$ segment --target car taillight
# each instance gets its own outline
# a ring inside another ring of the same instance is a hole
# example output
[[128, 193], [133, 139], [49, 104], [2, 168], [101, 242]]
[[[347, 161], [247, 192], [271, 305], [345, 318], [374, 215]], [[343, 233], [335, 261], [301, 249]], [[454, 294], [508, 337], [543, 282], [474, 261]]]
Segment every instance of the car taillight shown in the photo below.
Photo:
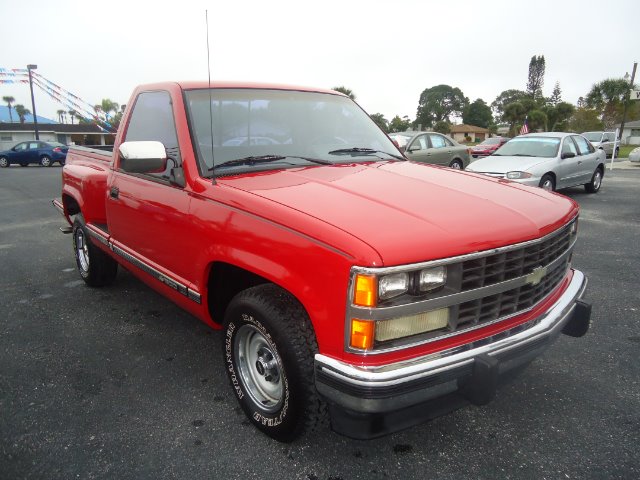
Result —
[[52, 150], [57, 153], [62, 153], [61, 149], [58, 147], [56, 147]]

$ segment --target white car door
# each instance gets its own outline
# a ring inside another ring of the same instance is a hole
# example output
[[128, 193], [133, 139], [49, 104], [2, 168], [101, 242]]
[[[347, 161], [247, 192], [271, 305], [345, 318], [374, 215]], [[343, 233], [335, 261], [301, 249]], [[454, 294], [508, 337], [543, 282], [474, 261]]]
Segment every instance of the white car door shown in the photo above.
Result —
[[575, 185], [579, 182], [580, 170], [580, 162], [582, 162], [579, 151], [571, 136], [567, 136], [563, 140], [560, 153], [560, 159], [558, 171], [556, 188], [563, 188]]
[[590, 142], [580, 135], [573, 135], [572, 137], [577, 145], [580, 155], [578, 165], [578, 172], [577, 181], [573, 184], [584, 184], [590, 182], [594, 172], [599, 162], [600, 156], [596, 150]]

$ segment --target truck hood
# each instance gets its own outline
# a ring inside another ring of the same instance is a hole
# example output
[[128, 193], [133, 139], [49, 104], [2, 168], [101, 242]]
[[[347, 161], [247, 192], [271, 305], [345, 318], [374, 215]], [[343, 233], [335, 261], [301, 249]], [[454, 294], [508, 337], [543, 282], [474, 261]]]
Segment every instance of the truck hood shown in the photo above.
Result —
[[552, 158], [531, 157], [509, 156], [498, 156], [492, 155], [475, 161], [466, 169], [470, 171], [477, 172], [497, 173], [504, 174], [510, 171], [526, 171], [546, 161], [553, 160]]
[[221, 183], [296, 210], [353, 235], [378, 252], [384, 266], [413, 263], [481, 251], [538, 238], [558, 228], [578, 213], [577, 204], [566, 197], [511, 182], [435, 166], [408, 162], [378, 162], [370, 163], [288, 169], [219, 179]]

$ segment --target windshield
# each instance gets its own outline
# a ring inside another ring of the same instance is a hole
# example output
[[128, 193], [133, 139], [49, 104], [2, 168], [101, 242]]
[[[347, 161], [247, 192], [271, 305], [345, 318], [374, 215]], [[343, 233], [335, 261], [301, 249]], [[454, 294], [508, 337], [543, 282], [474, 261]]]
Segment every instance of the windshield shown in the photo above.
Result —
[[527, 137], [525, 136], [512, 139], [496, 151], [493, 155], [502, 156], [515, 156], [538, 157], [551, 158], [557, 156], [558, 150], [560, 143], [560, 138], [546, 137]]
[[501, 139], [499, 138], [489, 138], [478, 144], [481, 145], [496, 145], [501, 143]]
[[581, 134], [591, 142], [600, 142], [602, 138], [602, 132], [588, 132]]
[[[210, 94], [208, 89], [186, 91], [185, 95], [194, 145], [197, 152], [202, 175], [210, 177], [214, 159], [216, 167], [224, 164], [216, 174], [227, 174], [250, 170], [304, 166], [325, 162], [339, 163], [391, 158], [383, 152], [398, 155], [398, 150], [388, 138], [359, 106], [346, 97], [325, 93], [262, 89], [211, 89], [211, 111], [209, 105]], [[261, 157], [267, 157], [268, 161], [254, 161]], [[248, 158], [252, 160], [237, 162]], [[209, 122], [212, 115], [213, 125]]]

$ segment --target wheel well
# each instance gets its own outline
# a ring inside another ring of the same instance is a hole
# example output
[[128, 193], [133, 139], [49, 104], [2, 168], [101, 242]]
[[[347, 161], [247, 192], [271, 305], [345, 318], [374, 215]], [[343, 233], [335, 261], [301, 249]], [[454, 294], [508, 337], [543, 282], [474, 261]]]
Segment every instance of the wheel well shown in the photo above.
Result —
[[215, 262], [212, 266], [209, 276], [208, 283], [208, 298], [207, 300], [210, 314], [213, 321], [222, 325], [226, 309], [230, 302], [237, 293], [251, 287], [267, 283], [272, 283], [266, 279], [258, 275], [234, 265], [222, 262]]
[[80, 209], [79, 205], [75, 199], [69, 195], [64, 194], [62, 198], [65, 209], [69, 215], [74, 215], [80, 213]]
[[553, 172], [549, 171], [550, 172], [546, 172], [541, 178], [547, 175], [551, 176], [553, 179], [555, 184], [556, 182], [557, 184], [557, 179], [555, 174]]

